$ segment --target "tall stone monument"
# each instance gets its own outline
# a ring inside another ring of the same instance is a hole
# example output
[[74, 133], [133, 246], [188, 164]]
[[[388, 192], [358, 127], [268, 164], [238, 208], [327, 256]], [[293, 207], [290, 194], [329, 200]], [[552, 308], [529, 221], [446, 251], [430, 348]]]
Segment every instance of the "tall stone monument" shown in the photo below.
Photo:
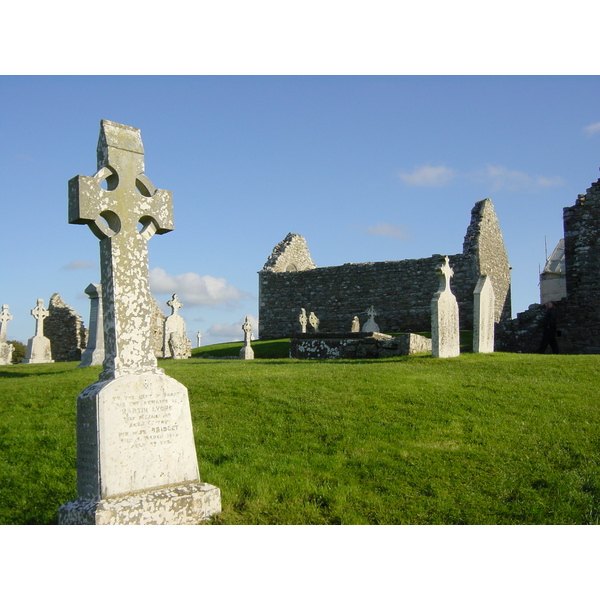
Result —
[[147, 243], [154, 233], [163, 234], [173, 230], [171, 193], [154, 187], [144, 173], [144, 152], [139, 129], [102, 120], [98, 147], [98, 172], [93, 177], [77, 176], [69, 181], [69, 223], [86, 224], [100, 240], [101, 278], [104, 320], [105, 359], [99, 380], [84, 390], [77, 399], [77, 476], [78, 498], [59, 507], [59, 524], [195, 524], [220, 511], [220, 490], [214, 486], [200, 482], [187, 389], [158, 368], [153, 348], [151, 329], [152, 299], [149, 288]]
[[438, 290], [434, 295], [431, 305], [432, 356], [442, 358], [455, 357], [460, 354], [459, 321], [458, 305], [455, 297], [450, 288], [450, 280], [454, 273], [449, 264], [449, 259], [446, 255], [444, 264], [439, 268], [440, 280], [440, 285]]
[[179, 310], [183, 305], [178, 299], [177, 294], [173, 294], [172, 300], [167, 301], [167, 305], [172, 309], [171, 315], [166, 318], [164, 322], [164, 329], [163, 358], [186, 359], [191, 356], [191, 342], [187, 339], [186, 326], [183, 317], [179, 314]]
[[30, 338], [28, 341], [25, 358], [22, 362], [31, 364], [38, 363], [51, 363], [55, 361], [52, 359], [51, 344], [49, 339], [44, 336], [44, 320], [49, 316], [49, 311], [45, 308], [43, 299], [38, 299], [35, 308], [31, 310], [31, 315], [36, 319], [36, 329], [34, 337]]
[[0, 365], [7, 365], [12, 363], [12, 354], [14, 349], [13, 345], [6, 342], [6, 336], [7, 324], [13, 317], [9, 313], [9, 307], [7, 304], [3, 304], [0, 313]]
[[245, 321], [242, 327], [244, 334], [244, 344], [241, 350], [239, 355], [240, 359], [249, 360], [254, 359], [254, 352], [251, 346], [251, 338], [252, 326], [250, 322], [250, 317], [246, 315]]
[[202, 335], [200, 329], [197, 333], [197, 348], [199, 348], [201, 347], [201, 343]]
[[494, 328], [495, 324], [494, 317], [495, 297], [491, 278], [487, 275], [482, 275], [479, 279], [474, 291], [474, 311], [473, 334], [473, 353], [490, 353], [494, 352]]
[[102, 365], [105, 357], [104, 344], [104, 326], [103, 311], [101, 299], [102, 287], [100, 284], [91, 283], [86, 287], [85, 292], [90, 299], [90, 309], [89, 332], [87, 346], [82, 355], [79, 367], [93, 366]]

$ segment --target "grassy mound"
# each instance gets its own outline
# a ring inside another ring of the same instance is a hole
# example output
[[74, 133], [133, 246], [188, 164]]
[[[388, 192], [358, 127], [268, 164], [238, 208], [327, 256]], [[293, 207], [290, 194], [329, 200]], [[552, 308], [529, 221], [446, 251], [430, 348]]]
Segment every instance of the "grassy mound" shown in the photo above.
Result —
[[[212, 522], [228, 524], [592, 524], [600, 523], [600, 407], [597, 384], [600, 356], [496, 354], [464, 354], [454, 359], [434, 359], [426, 356], [373, 360], [304, 361], [285, 359], [160, 361], [161, 368], [188, 387], [201, 479], [221, 488], [224, 512]], [[77, 363], [0, 366], [0, 523], [55, 524], [58, 506], [76, 497], [75, 446], [75, 400], [78, 393], [97, 379], [100, 368], [77, 369]]]

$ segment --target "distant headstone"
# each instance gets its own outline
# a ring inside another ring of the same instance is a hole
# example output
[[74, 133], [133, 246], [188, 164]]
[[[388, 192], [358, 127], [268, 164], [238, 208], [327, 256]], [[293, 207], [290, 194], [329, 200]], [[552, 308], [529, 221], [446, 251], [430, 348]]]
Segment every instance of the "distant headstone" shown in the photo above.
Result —
[[13, 345], [6, 342], [6, 336], [7, 324], [13, 317], [9, 313], [9, 307], [7, 304], [3, 304], [0, 313], [0, 365], [7, 365], [12, 363], [12, 354], [14, 349]]
[[308, 318], [309, 323], [310, 325], [313, 329], [314, 333], [318, 333], [319, 329], [320, 321], [313, 311], [311, 312]]
[[153, 295], [151, 297], [151, 311], [152, 333], [152, 345], [155, 358], [163, 358], [164, 336], [164, 323], [166, 318]]
[[454, 273], [449, 264], [449, 259], [446, 255], [444, 264], [439, 268], [440, 280], [440, 286], [433, 298], [431, 306], [432, 319], [431, 323], [432, 333], [432, 356], [441, 358], [454, 357], [460, 355], [459, 321], [458, 304], [450, 288], [450, 280]]
[[244, 334], [244, 344], [240, 352], [240, 359], [249, 360], [254, 359], [254, 352], [251, 346], [251, 340], [252, 326], [250, 322], [250, 317], [246, 315], [245, 321], [242, 327]]
[[352, 333], [360, 332], [360, 321], [358, 317], [359, 316], [354, 316], [352, 321], [351, 330]]
[[81, 316], [70, 306], [66, 304], [58, 293], [54, 293], [50, 299], [48, 307], [49, 314], [44, 324], [44, 334], [51, 342], [52, 357], [55, 362], [76, 361], [81, 360], [82, 351], [86, 346], [86, 332]]
[[44, 336], [44, 320], [49, 316], [49, 311], [45, 308], [43, 299], [38, 299], [35, 308], [31, 310], [31, 315], [36, 319], [36, 328], [34, 337], [30, 338], [28, 341], [25, 358], [22, 362], [30, 364], [45, 363], [51, 363], [55, 361], [52, 358], [51, 345], [50, 340]]
[[220, 491], [216, 487], [200, 482], [187, 389], [182, 384], [168, 376], [157, 365], [152, 342], [152, 298], [149, 287], [147, 243], [154, 233], [163, 234], [173, 229], [171, 193], [156, 189], [145, 175], [143, 146], [139, 129], [102, 120], [98, 149], [98, 173], [92, 177], [77, 176], [69, 181], [69, 223], [88, 224], [100, 241], [101, 280], [105, 326], [105, 362], [99, 380], [80, 393], [77, 403], [77, 477], [78, 499], [67, 503], [59, 509], [59, 524], [195, 524], [220, 511]]
[[362, 327], [362, 332], [380, 332], [380, 329], [378, 325], [375, 321], [375, 316], [379, 315], [378, 314], [372, 305], [366, 312], [368, 319]]
[[187, 339], [186, 326], [183, 317], [179, 314], [179, 310], [183, 305], [178, 299], [177, 294], [173, 294], [172, 299], [166, 303], [172, 310], [171, 315], [166, 318], [164, 324], [164, 335], [163, 358], [186, 359], [191, 356], [191, 342]]
[[494, 352], [494, 321], [495, 299], [491, 278], [487, 275], [480, 276], [474, 291], [474, 310], [473, 333], [473, 353], [490, 353]]
[[103, 309], [101, 300], [102, 286], [99, 284], [91, 283], [86, 287], [85, 292], [90, 299], [90, 311], [89, 330], [87, 346], [83, 353], [79, 367], [93, 366], [102, 365], [105, 357], [104, 342], [104, 328]]
[[198, 348], [201, 347], [201, 342], [202, 336], [201, 331], [198, 331], [197, 334], [197, 346]]
[[307, 327], [308, 319], [306, 314], [306, 310], [303, 308], [301, 308], [299, 319], [300, 329], [301, 333], [306, 333], [307, 331]]

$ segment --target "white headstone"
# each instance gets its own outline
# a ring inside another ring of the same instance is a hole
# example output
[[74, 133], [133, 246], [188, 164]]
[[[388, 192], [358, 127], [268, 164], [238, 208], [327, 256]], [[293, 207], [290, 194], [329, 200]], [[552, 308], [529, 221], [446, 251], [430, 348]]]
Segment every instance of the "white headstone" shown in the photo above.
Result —
[[351, 332], [360, 332], [360, 322], [358, 316], [354, 316], [353, 319], [351, 327]]
[[473, 353], [490, 353], [494, 352], [494, 328], [495, 324], [494, 320], [495, 298], [491, 278], [487, 275], [483, 275], [479, 277], [474, 293], [473, 341]]
[[54, 362], [52, 358], [51, 343], [49, 339], [44, 336], [44, 320], [49, 316], [49, 311], [45, 308], [43, 299], [38, 299], [35, 308], [31, 310], [31, 315], [36, 319], [36, 329], [34, 337], [30, 338], [28, 341], [25, 358], [22, 362], [30, 364], [45, 363], [50, 363]]
[[308, 321], [310, 325], [315, 333], [318, 333], [319, 329], [320, 321], [313, 311], [311, 312], [308, 318]]
[[442, 358], [455, 357], [460, 354], [459, 317], [457, 301], [450, 288], [450, 280], [454, 273], [449, 264], [449, 259], [446, 255], [444, 264], [440, 268], [440, 285], [432, 301], [432, 356]]
[[166, 303], [172, 310], [172, 314], [165, 319], [164, 326], [164, 339], [163, 354], [164, 358], [185, 359], [191, 357], [191, 342], [187, 339], [186, 326], [183, 317], [179, 314], [179, 310], [183, 305], [178, 299], [177, 294], [173, 294], [172, 299]]
[[100, 284], [91, 283], [86, 287], [85, 292], [90, 299], [90, 313], [89, 330], [87, 346], [83, 353], [79, 367], [93, 366], [102, 365], [105, 357], [104, 342], [104, 326], [103, 311], [101, 299], [102, 287]]
[[0, 313], [0, 365], [7, 365], [12, 363], [12, 354], [14, 349], [13, 345], [6, 342], [6, 331], [8, 322], [14, 318], [9, 313], [9, 307], [7, 304], [3, 304]]
[[198, 348], [201, 347], [201, 342], [202, 336], [201, 331], [198, 331], [197, 334], [197, 346]]
[[375, 321], [375, 316], [379, 315], [378, 314], [372, 305], [366, 312], [368, 319], [362, 327], [362, 332], [380, 332], [380, 329], [378, 325]]
[[144, 174], [144, 152], [139, 129], [102, 120], [98, 151], [98, 173], [93, 177], [78, 176], [69, 181], [69, 223], [88, 224], [100, 241], [102, 298], [104, 312], [105, 362], [100, 379], [82, 392], [77, 399], [77, 477], [78, 499], [67, 503], [59, 509], [59, 524], [194, 524], [220, 512], [220, 491], [216, 487], [200, 482], [187, 389], [157, 367], [152, 338], [153, 303], [149, 288], [147, 242], [154, 233], [163, 234], [173, 229], [171, 193], [156, 189]]
[[245, 321], [242, 327], [244, 334], [244, 344], [240, 352], [240, 359], [249, 360], [254, 359], [254, 352], [251, 346], [251, 340], [252, 326], [250, 322], [250, 317], [246, 315]]

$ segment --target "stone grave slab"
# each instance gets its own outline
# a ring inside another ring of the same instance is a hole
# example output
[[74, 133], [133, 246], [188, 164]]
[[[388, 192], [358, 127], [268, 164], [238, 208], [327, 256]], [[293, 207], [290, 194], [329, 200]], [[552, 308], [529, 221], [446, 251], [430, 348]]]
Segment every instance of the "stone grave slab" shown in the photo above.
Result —
[[473, 353], [490, 353], [494, 352], [495, 328], [494, 314], [495, 304], [495, 299], [491, 277], [484, 275], [479, 278], [474, 291], [474, 311], [473, 334]]
[[458, 304], [455, 297], [450, 288], [450, 280], [453, 275], [453, 271], [450, 266], [448, 256], [446, 255], [444, 264], [439, 268], [440, 282], [439, 288], [432, 300], [431, 308], [432, 318], [431, 326], [432, 330], [432, 356], [442, 358], [457, 357], [460, 353], [459, 320]]

